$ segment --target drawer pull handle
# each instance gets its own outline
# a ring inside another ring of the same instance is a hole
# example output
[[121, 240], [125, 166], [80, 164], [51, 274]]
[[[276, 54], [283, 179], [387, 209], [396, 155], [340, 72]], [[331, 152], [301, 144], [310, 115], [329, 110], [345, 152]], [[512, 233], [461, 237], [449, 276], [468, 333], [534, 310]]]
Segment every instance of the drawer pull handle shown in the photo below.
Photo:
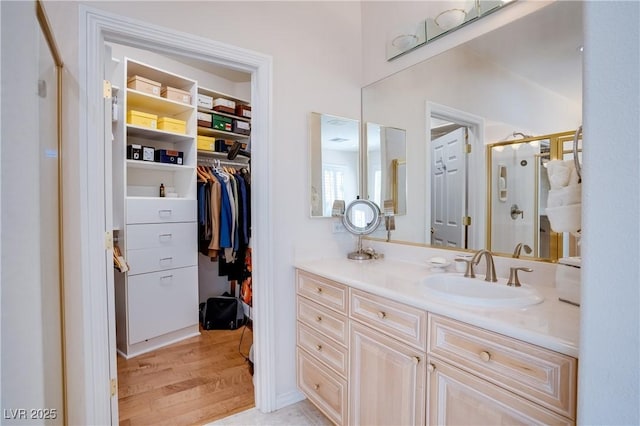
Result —
[[480, 351], [480, 356], [481, 360], [485, 361], [486, 362], [490, 361], [491, 357], [490, 353], [486, 351], [482, 351], [481, 353]]
[[166, 275], [168, 276], [164, 276], [160, 277], [161, 284], [162, 283], [170, 283], [173, 277], [173, 275]]
[[322, 293], [322, 289], [321, 287], [317, 287], [317, 293], [320, 294]]
[[321, 316], [317, 316], [316, 319], [317, 322], [321, 322], [322, 321], [322, 317]]
[[320, 384], [315, 384], [314, 386], [314, 390], [318, 391], [320, 388]]
[[160, 217], [167, 216], [171, 216], [172, 212], [172, 210], [170, 209], [162, 209], [158, 211]]
[[172, 238], [172, 234], [171, 233], [168, 233], [164, 234], [159, 234], [159, 239], [163, 239], [163, 238], [167, 239], [171, 239]]
[[171, 257], [167, 257], [166, 258], [162, 258], [161, 257], [160, 262], [172, 261], [173, 258]]
[[420, 357], [416, 356], [412, 357], [412, 359], [415, 365], [418, 365], [420, 362]]
[[385, 319], [386, 317], [386, 313], [383, 311], [379, 311], [378, 314], [377, 314], [380, 319]]
[[319, 351], [323, 350], [322, 349], [322, 345], [318, 344], [316, 346], [316, 350]]
[[429, 363], [427, 367], [427, 370], [430, 372], [434, 372], [436, 368], [434, 364], [430, 363]]

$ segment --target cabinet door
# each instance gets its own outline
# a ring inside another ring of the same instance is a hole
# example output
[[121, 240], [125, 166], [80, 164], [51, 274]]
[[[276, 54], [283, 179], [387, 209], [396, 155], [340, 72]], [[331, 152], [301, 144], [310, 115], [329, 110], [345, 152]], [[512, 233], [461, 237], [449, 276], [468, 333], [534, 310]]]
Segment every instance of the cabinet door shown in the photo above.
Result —
[[349, 425], [423, 425], [425, 421], [426, 354], [360, 324], [352, 322], [350, 330], [351, 344]]
[[538, 405], [464, 371], [435, 359], [429, 359], [428, 374], [428, 411], [427, 416], [429, 425], [458, 425], [462, 426], [475, 425], [528, 425], [535, 424], [558, 425], [569, 425], [574, 424], [571, 420], [556, 414]]

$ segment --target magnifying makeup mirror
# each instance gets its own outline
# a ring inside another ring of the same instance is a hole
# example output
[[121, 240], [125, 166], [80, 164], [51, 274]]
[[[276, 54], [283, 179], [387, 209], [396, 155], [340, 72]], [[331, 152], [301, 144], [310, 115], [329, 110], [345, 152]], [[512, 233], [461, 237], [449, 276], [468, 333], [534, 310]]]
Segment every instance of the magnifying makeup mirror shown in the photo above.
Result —
[[378, 206], [372, 201], [361, 199], [356, 199], [348, 205], [342, 218], [342, 222], [348, 232], [358, 237], [358, 241], [356, 251], [349, 253], [348, 258], [354, 260], [366, 260], [371, 259], [372, 255], [362, 249], [362, 236], [367, 235], [375, 231], [381, 222], [381, 212]]

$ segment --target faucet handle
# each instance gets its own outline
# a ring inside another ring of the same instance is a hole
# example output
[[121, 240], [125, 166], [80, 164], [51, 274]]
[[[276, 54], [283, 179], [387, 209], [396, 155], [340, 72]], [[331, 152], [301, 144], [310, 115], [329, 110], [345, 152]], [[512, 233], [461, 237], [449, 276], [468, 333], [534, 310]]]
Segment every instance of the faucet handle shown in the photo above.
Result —
[[532, 272], [534, 270], [533, 269], [526, 267], [511, 267], [510, 270], [510, 275], [508, 280], [507, 285], [510, 286], [520, 287], [521, 285], [518, 275], [518, 271]]
[[461, 261], [465, 262], [466, 266], [464, 277], [471, 278], [475, 278], [475, 274], [473, 268], [473, 259], [457, 258], [455, 258], [454, 261]]

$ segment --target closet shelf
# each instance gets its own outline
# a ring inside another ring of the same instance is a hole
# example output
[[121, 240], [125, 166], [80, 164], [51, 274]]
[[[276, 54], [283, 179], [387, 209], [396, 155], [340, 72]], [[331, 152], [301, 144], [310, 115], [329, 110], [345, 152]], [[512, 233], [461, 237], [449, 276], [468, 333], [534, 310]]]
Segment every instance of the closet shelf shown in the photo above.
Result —
[[223, 131], [210, 128], [202, 127], [198, 126], [198, 134], [201, 135], [219, 137], [229, 139], [227, 138], [242, 139], [249, 139], [251, 135], [244, 135], [236, 133]]
[[196, 168], [194, 166], [184, 165], [176, 165], [172, 164], [155, 162], [135, 160], [127, 160], [126, 163], [128, 167], [148, 170], [171, 171], [182, 171], [193, 170]]
[[175, 198], [165, 197], [161, 197], [139, 196], [127, 196], [126, 199], [129, 200], [179, 200], [196, 201], [196, 199], [194, 198], [179, 197]]
[[164, 98], [152, 95], [132, 89], [127, 89], [127, 105], [128, 109], [137, 109], [145, 112], [149, 111], [154, 113], [172, 116], [195, 110], [194, 105], [189, 105]]
[[150, 138], [156, 141], [179, 143], [187, 143], [193, 141], [194, 136], [186, 134], [175, 133], [173, 132], [155, 129], [128, 124], [127, 127], [128, 136]]
[[208, 113], [215, 114], [238, 120], [240, 121], [251, 122], [251, 119], [233, 114], [226, 113], [217, 111], [214, 110], [201, 107], [198, 107], [198, 112], [203, 112]]

